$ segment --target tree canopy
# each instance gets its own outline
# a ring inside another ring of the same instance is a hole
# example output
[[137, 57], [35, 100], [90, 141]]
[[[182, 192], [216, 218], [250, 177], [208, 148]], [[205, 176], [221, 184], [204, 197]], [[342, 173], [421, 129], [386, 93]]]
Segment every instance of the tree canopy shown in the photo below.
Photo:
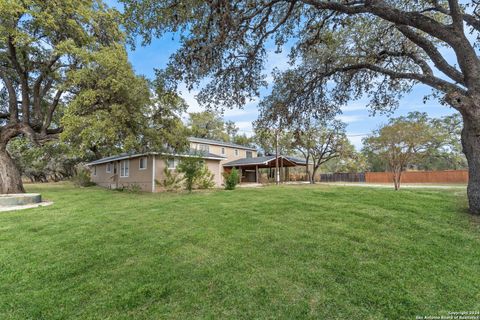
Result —
[[427, 156], [441, 147], [445, 138], [436, 134], [439, 133], [430, 124], [426, 115], [427, 114], [415, 112], [416, 113], [410, 113], [406, 116], [391, 119], [389, 123], [376, 131], [370, 136], [364, 139], [364, 148], [376, 154], [381, 158], [385, 160], [388, 165], [388, 169], [392, 172], [392, 178], [396, 190], [400, 189], [401, 177], [402, 173], [408, 166], [416, 161]]
[[[179, 145], [181, 122], [173, 109], [181, 107], [182, 103], [178, 98], [172, 103], [173, 92], [159, 92], [165, 83], [152, 90], [146, 80], [135, 75], [127, 57], [125, 46], [125, 36], [120, 27], [121, 15], [116, 9], [110, 8], [101, 0], [59, 1], [30, 0], [26, 1], [0, 1], [0, 139], [0, 193], [22, 192], [23, 188], [19, 171], [7, 150], [9, 142], [18, 137], [27, 139], [34, 145], [39, 146], [59, 138], [60, 133], [65, 141], [76, 146], [78, 153], [92, 152], [96, 158], [118, 150], [134, 150], [144, 146], [171, 144]], [[177, 130], [176, 138], [171, 132]]]

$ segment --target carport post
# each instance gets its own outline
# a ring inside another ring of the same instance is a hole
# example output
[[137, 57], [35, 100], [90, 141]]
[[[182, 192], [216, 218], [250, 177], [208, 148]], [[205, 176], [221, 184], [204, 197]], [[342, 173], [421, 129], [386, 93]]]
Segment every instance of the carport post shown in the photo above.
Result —
[[256, 165], [256, 183], [259, 183], [259, 174], [258, 165]]

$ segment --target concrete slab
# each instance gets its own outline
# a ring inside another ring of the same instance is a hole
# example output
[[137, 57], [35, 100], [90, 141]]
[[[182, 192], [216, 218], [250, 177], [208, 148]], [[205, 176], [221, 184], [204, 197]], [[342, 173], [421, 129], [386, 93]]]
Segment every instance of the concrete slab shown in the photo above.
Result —
[[25, 205], [30, 204], [41, 203], [41, 195], [37, 193], [25, 193], [21, 194], [0, 194], [0, 207], [5, 206], [10, 206]]
[[0, 206], [0, 212], [13, 211], [39, 207], [48, 206], [54, 203], [46, 201], [44, 202], [32, 204], [23, 205], [7, 206]]

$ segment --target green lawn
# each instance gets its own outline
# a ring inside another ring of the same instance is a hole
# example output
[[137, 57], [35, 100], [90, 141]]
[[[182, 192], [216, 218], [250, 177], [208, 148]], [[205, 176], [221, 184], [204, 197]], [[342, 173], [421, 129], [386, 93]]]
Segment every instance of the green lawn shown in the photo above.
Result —
[[321, 186], [295, 186], [185, 194], [129, 194], [96, 188], [76, 189], [67, 184], [28, 186], [28, 191], [41, 192], [44, 198], [56, 202], [52, 206], [22, 211], [0, 213], [0, 319], [308, 319], [414, 319], [416, 315], [444, 315], [452, 311], [480, 310], [480, 223], [465, 213], [465, 193], [460, 190], [403, 190], [398, 192], [388, 189]]

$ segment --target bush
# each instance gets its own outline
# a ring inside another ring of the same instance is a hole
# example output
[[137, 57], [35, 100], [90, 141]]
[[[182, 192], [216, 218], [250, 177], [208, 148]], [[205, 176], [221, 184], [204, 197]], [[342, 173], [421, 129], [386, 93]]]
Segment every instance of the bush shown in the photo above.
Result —
[[178, 172], [183, 174], [185, 181], [185, 186], [188, 191], [191, 192], [194, 186], [195, 181], [198, 179], [205, 165], [203, 160], [197, 157], [191, 156], [193, 157], [188, 157], [182, 158], [177, 168]]
[[186, 189], [191, 192], [193, 188], [198, 189], [209, 189], [215, 186], [214, 178], [214, 174], [210, 172], [208, 168], [205, 164], [204, 160], [198, 157], [193, 156], [191, 157], [187, 157], [182, 159], [179, 164], [177, 168], [178, 172], [182, 174]]
[[156, 180], [156, 184], [159, 185], [163, 186], [167, 191], [178, 191], [182, 187], [182, 183], [184, 179], [181, 175], [173, 170], [171, 170], [166, 167], [163, 169], [164, 175], [165, 178], [162, 183]]
[[215, 185], [214, 178], [214, 174], [210, 171], [206, 165], [203, 166], [203, 167], [198, 174], [198, 175], [194, 182], [196, 188], [199, 189], [210, 189], [214, 187]]
[[238, 171], [235, 169], [237, 168], [232, 168], [231, 172], [229, 173], [224, 173], [225, 181], [225, 189], [228, 190], [234, 190], [239, 182], [239, 178]]
[[131, 184], [129, 184], [125, 189], [125, 191], [132, 193], [138, 193], [142, 191], [142, 189], [140, 185], [133, 183]]
[[77, 173], [73, 176], [71, 180], [76, 187], [87, 187], [95, 185], [96, 184], [91, 181], [90, 172], [91, 171], [82, 168], [82, 169], [77, 170]]

